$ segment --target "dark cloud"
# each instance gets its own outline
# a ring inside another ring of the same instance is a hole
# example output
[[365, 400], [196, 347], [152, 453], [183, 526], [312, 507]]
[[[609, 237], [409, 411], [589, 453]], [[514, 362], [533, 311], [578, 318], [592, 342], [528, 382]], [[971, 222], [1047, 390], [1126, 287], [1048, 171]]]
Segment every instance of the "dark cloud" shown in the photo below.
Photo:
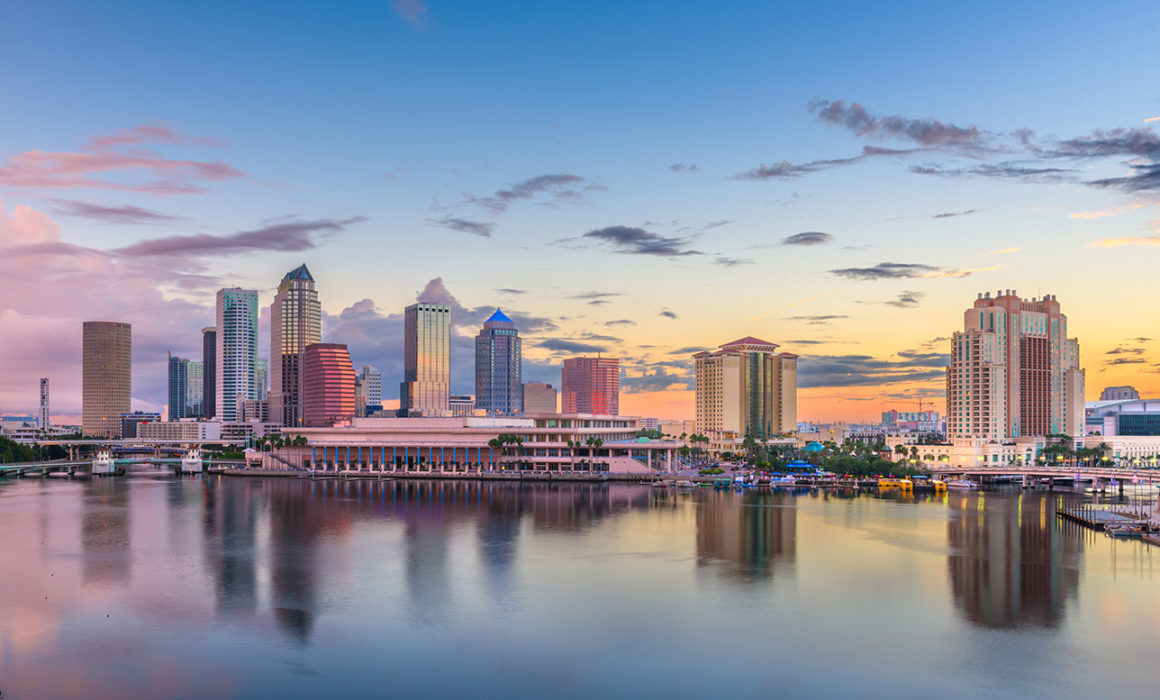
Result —
[[474, 221], [456, 217], [446, 217], [441, 219], [428, 219], [428, 221], [444, 228], [479, 236], [484, 237], [491, 237], [495, 225], [494, 223]]
[[869, 268], [846, 268], [830, 270], [833, 275], [861, 281], [888, 279], [900, 279], [920, 277], [930, 273], [938, 272], [939, 268], [933, 266], [921, 264], [909, 264], [884, 262]]
[[622, 342], [622, 338], [611, 336], [595, 334], [590, 332], [585, 332], [580, 335], [580, 339], [590, 341], [601, 341], [618, 343]]
[[1127, 129], [1120, 128], [1108, 130], [1095, 130], [1091, 135], [1060, 141], [1053, 148], [1040, 151], [1040, 155], [1047, 157], [1075, 158], [1130, 157], [1146, 157], [1155, 161], [1160, 159], [1160, 136], [1150, 129], [1144, 128], [1135, 128]]
[[965, 168], [945, 168], [936, 165], [912, 166], [909, 169], [912, 173], [952, 178], [968, 176], [977, 176], [1020, 181], [1032, 183], [1045, 183], [1058, 182], [1073, 170], [1050, 167], [1037, 167], [1016, 163], [1006, 163], [987, 164]]
[[695, 255], [702, 255], [700, 251], [688, 249], [689, 238], [662, 236], [639, 228], [624, 226], [612, 226], [583, 233], [583, 237], [612, 245], [619, 253], [652, 255], [669, 257]]
[[953, 218], [951, 217], [967, 216], [982, 211], [978, 209], [971, 209], [958, 212], [946, 212], [934, 215], [930, 218], [936, 219]]
[[623, 294], [621, 293], [608, 292], [592, 291], [571, 295], [566, 298], [579, 300], [602, 299], [620, 296]]
[[947, 356], [932, 354], [894, 360], [879, 359], [866, 355], [835, 355], [803, 356], [798, 364], [798, 388], [844, 387], [855, 386], [882, 386], [904, 382], [944, 380]]
[[1134, 342], [1140, 343], [1144, 343], [1151, 342], [1152, 339], [1148, 337], [1136, 337], [1134, 338], [1130, 338], [1127, 340]]
[[1145, 364], [1149, 361], [1140, 357], [1122, 357], [1105, 361], [1104, 364], [1108, 366], [1135, 364]]
[[151, 210], [129, 205], [117, 206], [108, 206], [72, 200], [51, 199], [53, 212], [60, 215], [89, 219], [106, 223], [135, 225], [142, 224], [162, 224], [175, 222], [188, 221], [183, 217], [165, 214]]
[[603, 325], [608, 326], [615, 326], [620, 325], [629, 326], [633, 326], [637, 325], [636, 322], [629, 319], [617, 319], [615, 320], [608, 321]]
[[851, 165], [872, 157], [885, 156], [895, 156], [911, 154], [923, 149], [891, 149], [864, 145], [859, 155], [846, 158], [832, 159], [821, 159], [799, 164], [783, 161], [769, 165], [762, 164], [753, 169], [734, 176], [734, 180], [752, 180], [791, 179], [821, 170], [836, 167]]
[[750, 264], [754, 264], [756, 261], [750, 258], [740, 258], [718, 257], [713, 260], [714, 264], [724, 267], [729, 268]]
[[900, 308], [911, 308], [919, 304], [924, 295], [920, 292], [905, 290], [900, 292], [897, 298], [893, 300], [882, 302], [882, 303]]
[[569, 339], [559, 338], [550, 338], [537, 341], [537, 346], [550, 351], [557, 352], [578, 353], [576, 354], [607, 352], [608, 348], [603, 345], [598, 345]]
[[678, 163], [669, 166], [669, 169], [674, 172], [686, 172], [695, 173], [700, 172], [700, 168], [695, 164], [691, 164], [687, 165]]
[[976, 126], [963, 127], [942, 122], [933, 118], [914, 119], [895, 115], [875, 117], [860, 103], [854, 102], [848, 105], [842, 100], [831, 101], [815, 98], [808, 105], [809, 110], [823, 123], [840, 126], [860, 137], [881, 138], [909, 141], [928, 147], [936, 147], [948, 145], [960, 145], [978, 142], [983, 135]]
[[528, 293], [526, 290], [507, 288], [502, 288], [494, 290], [498, 293], [514, 295], [520, 295]]
[[640, 376], [630, 376], [623, 372], [620, 383], [621, 390], [626, 393], [634, 393], [664, 391], [674, 387], [688, 390], [691, 386], [691, 379], [686, 375], [673, 374], [666, 371], [665, 367], [653, 367], [651, 372], [646, 368]]
[[807, 246], [823, 245], [828, 243], [833, 240], [833, 236], [827, 233], [811, 231], [791, 235], [782, 240], [782, 245]]
[[595, 299], [590, 301], [586, 302], [588, 305], [599, 306], [607, 304], [611, 302], [603, 299]]
[[1140, 355], [1144, 353], [1144, 348], [1134, 348], [1118, 347], [1105, 353], [1108, 355], [1119, 355], [1123, 354], [1132, 355]]
[[366, 217], [358, 216], [341, 220], [324, 219], [320, 220], [284, 222], [249, 231], [245, 231], [225, 236], [202, 234], [187, 236], [174, 236], [142, 241], [111, 252], [119, 255], [133, 257], [223, 255], [249, 252], [298, 251], [316, 248], [316, 237], [344, 231], [350, 226], [367, 221]]
[[709, 348], [698, 346], [685, 346], [666, 353], [670, 355], [690, 355], [710, 350]]
[[588, 193], [606, 189], [578, 175], [562, 173], [538, 175], [519, 182], [509, 188], [500, 190], [487, 197], [479, 198], [468, 196], [467, 201], [479, 205], [496, 212], [506, 211], [513, 203], [534, 199], [542, 195], [548, 195], [551, 202], [581, 202]]
[[677, 319], [678, 317], [676, 313], [669, 310], [664, 310], [660, 312], [659, 311], [659, 315], [670, 319]]
[[790, 321], [799, 321], [807, 323], [809, 325], [831, 325], [831, 321], [850, 318], [846, 315], [815, 315], [813, 316], [793, 316], [786, 319]]
[[1130, 175], [1122, 177], [1108, 178], [1090, 181], [1086, 184], [1101, 188], [1114, 188], [1130, 193], [1141, 192], [1155, 190], [1160, 190], [1160, 163], [1132, 165]]

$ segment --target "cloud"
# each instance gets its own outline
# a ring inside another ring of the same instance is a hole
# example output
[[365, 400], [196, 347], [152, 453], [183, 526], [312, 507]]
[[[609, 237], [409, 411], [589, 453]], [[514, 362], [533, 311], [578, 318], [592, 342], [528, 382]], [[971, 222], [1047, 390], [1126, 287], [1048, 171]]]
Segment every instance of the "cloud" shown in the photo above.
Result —
[[527, 290], [508, 288], [501, 288], [494, 291], [504, 294], [515, 295], [519, 295], [526, 294]]
[[934, 215], [930, 218], [936, 219], [940, 219], [963, 216], [967, 216], [982, 211], [978, 209], [971, 209], [958, 212], [947, 212]]
[[804, 298], [791, 303], [757, 315], [749, 319], [749, 321], [756, 321], [809, 302], [819, 299], [843, 293], [846, 290], [835, 291]]
[[10, 246], [28, 246], [40, 244], [52, 244], [60, 241], [60, 228], [50, 217], [23, 204], [16, 204], [11, 214], [5, 213], [4, 200], [0, 197], [0, 249]]
[[939, 268], [923, 264], [909, 264], [884, 262], [869, 268], [847, 268], [835, 269], [828, 271], [833, 275], [861, 281], [873, 280], [913, 278], [922, 277], [930, 273], [938, 272]]
[[805, 246], [825, 245], [833, 240], [833, 236], [827, 233], [812, 231], [790, 235], [782, 240], [782, 245]]
[[1016, 253], [1022, 251], [1022, 247], [1008, 247], [1004, 248], [992, 250], [985, 253], [987, 255], [1000, 255]]
[[604, 345], [600, 345], [562, 338], [549, 338], [537, 341], [537, 346], [544, 349], [555, 352], [563, 352], [580, 354], [589, 353], [599, 353], [608, 351], [608, 347]]
[[1151, 128], [1118, 128], [1109, 130], [1096, 129], [1091, 135], [1079, 137], [1058, 142], [1054, 148], [1042, 151], [1041, 155], [1048, 157], [1071, 158], [1098, 158], [1120, 156], [1149, 157], [1153, 160], [1160, 160], [1160, 137]]
[[626, 326], [633, 326], [637, 325], [635, 321], [628, 319], [618, 319], [605, 322], [604, 325], [609, 327], [621, 325]]
[[920, 292], [907, 290], [900, 292], [897, 298], [893, 300], [882, 302], [881, 303], [901, 308], [911, 308], [919, 304], [924, 295]]
[[1119, 355], [1123, 354], [1132, 355], [1140, 355], [1144, 353], [1144, 348], [1134, 348], [1118, 347], [1105, 352], [1108, 355]]
[[881, 156], [892, 156], [907, 155], [923, 149], [891, 149], [872, 146], [863, 146], [859, 155], [846, 158], [830, 159], [821, 159], [799, 164], [782, 161], [767, 165], [762, 164], [755, 168], [734, 176], [734, 180], [751, 180], [792, 179], [821, 170], [854, 164], [866, 159]]
[[190, 138], [163, 124], [154, 122], [147, 124], [141, 124], [106, 135], [96, 137], [92, 139], [84, 146], [84, 150], [105, 150], [116, 147], [144, 143], [165, 143], [178, 146], [184, 146], [192, 144], [205, 145], [220, 145], [219, 140], [206, 138]]
[[663, 310], [659, 312], [660, 316], [671, 319], [677, 319], [678, 315], [670, 310]]
[[421, 29], [425, 28], [427, 21], [428, 9], [422, 0], [393, 0], [392, 5], [393, 10], [410, 26], [415, 29]]
[[116, 206], [108, 206], [72, 200], [51, 199], [54, 214], [89, 219], [106, 223], [135, 225], [140, 224], [162, 224], [175, 222], [188, 221], [183, 217], [170, 215], [130, 205]]
[[696, 173], [700, 172], [700, 168], [695, 164], [683, 165], [685, 164], [677, 163], [669, 166], [669, 169], [674, 172], [683, 172]]
[[326, 219], [307, 221], [288, 221], [225, 236], [202, 234], [187, 236], [173, 236], [141, 241], [113, 251], [117, 255], [132, 257], [219, 255], [265, 251], [298, 251], [316, 248], [316, 236], [345, 231], [349, 226], [366, 221], [366, 217], [356, 216], [341, 220]]
[[596, 300], [614, 297], [622, 296], [622, 293], [616, 292], [611, 292], [589, 291], [568, 296], [569, 299], [584, 300]]
[[1150, 164], [1139, 164], [1131, 166], [1131, 174], [1127, 176], [1087, 181], [1089, 185], [1101, 188], [1114, 188], [1130, 193], [1141, 192], [1160, 189], [1160, 163], [1152, 163]]
[[756, 261], [750, 258], [740, 258], [718, 257], [713, 260], [714, 264], [724, 267], [729, 268], [750, 264], [754, 264]]
[[867, 355], [808, 355], [801, 358], [798, 365], [798, 388], [848, 387], [853, 386], [884, 386], [897, 383], [941, 380], [945, 380], [945, 368], [949, 362], [949, 356], [936, 354], [917, 354], [907, 357], [900, 353], [901, 360], [878, 359]]
[[700, 251], [687, 248], [690, 238], [666, 237], [637, 228], [625, 226], [610, 226], [583, 234], [583, 238], [591, 239], [612, 245], [619, 253], [632, 254], [653, 255], [667, 257], [675, 257], [693, 255], [702, 255]]
[[1105, 361], [1104, 365], [1109, 366], [1135, 364], [1144, 364], [1148, 363], [1148, 360], [1138, 357], [1123, 357]]
[[687, 390], [691, 388], [691, 378], [685, 375], [670, 373], [663, 367], [653, 367], [651, 372], [646, 368], [641, 375], [633, 376], [625, 372], [621, 378], [620, 383], [621, 390], [626, 393], [634, 393], [663, 391], [673, 389]]
[[804, 322], [810, 325], [831, 325], [831, 321], [850, 318], [846, 315], [815, 315], [813, 316], [798, 316], [790, 317], [786, 320]]
[[1003, 163], [987, 164], [966, 168], [945, 168], [937, 165], [911, 166], [908, 171], [918, 174], [952, 178], [967, 176], [977, 176], [1001, 179], [1016, 180], [1032, 183], [1049, 183], [1061, 181], [1066, 174], [1074, 172], [1074, 170], [1051, 167], [1036, 167], [1007, 162]]
[[1086, 247], [1109, 247], [1132, 246], [1160, 246], [1160, 234], [1150, 234], [1150, 235], [1130, 237], [1104, 238], [1098, 241], [1089, 242]]
[[552, 202], [581, 202], [588, 193], [605, 190], [605, 188], [577, 175], [565, 173], [555, 173], [532, 177], [517, 183], [509, 188], [500, 190], [489, 196], [480, 199], [467, 195], [467, 202], [479, 205], [495, 212], [504, 212], [514, 203], [533, 199], [541, 195], [549, 195]]
[[976, 126], [962, 127], [942, 122], [933, 118], [914, 119], [895, 115], [875, 117], [860, 103], [854, 102], [848, 105], [842, 100], [831, 101], [815, 98], [810, 101], [808, 108], [820, 122], [843, 127], [859, 137], [882, 138], [909, 141], [929, 147], [975, 143], [983, 136]]
[[428, 221], [442, 227], [453, 230], [483, 237], [491, 237], [495, 224], [493, 223], [474, 221], [456, 217], [446, 217], [441, 219], [428, 219]]
[[669, 355], [690, 355], [710, 350], [711, 349], [701, 346], [687, 346], [678, 348], [668, 352]]

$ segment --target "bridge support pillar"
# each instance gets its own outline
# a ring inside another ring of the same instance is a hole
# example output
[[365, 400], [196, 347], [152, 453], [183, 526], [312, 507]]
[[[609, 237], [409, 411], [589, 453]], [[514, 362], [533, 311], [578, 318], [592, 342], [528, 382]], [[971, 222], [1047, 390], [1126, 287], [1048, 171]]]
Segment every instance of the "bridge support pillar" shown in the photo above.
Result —
[[1054, 477], [1049, 477], [1048, 482], [1048, 489], [1050, 490], [1054, 490]]
[[1118, 480], [1118, 494], [1122, 497], [1124, 494], [1124, 483], [1123, 479], [1119, 479], [1121, 480]]
[[1025, 474], [1022, 477], [1022, 489], [1029, 489], [1029, 475]]

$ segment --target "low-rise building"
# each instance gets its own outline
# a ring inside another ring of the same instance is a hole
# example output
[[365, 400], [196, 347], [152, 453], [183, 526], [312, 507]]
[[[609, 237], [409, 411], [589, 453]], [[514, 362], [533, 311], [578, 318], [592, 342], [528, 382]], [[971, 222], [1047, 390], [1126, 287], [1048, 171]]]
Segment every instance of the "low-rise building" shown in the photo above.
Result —
[[222, 423], [217, 421], [179, 420], [181, 421], [165, 421], [143, 424], [138, 427], [138, 438], [150, 440], [216, 441], [222, 439]]

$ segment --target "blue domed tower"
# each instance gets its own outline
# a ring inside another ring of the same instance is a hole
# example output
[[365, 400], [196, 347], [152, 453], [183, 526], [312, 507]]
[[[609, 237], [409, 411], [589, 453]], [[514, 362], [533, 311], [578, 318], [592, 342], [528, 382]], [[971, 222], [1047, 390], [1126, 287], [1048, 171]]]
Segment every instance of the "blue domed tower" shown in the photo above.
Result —
[[514, 323], [498, 308], [484, 324], [476, 339], [476, 409], [486, 411], [488, 415], [517, 415], [522, 413], [522, 364], [521, 341]]

